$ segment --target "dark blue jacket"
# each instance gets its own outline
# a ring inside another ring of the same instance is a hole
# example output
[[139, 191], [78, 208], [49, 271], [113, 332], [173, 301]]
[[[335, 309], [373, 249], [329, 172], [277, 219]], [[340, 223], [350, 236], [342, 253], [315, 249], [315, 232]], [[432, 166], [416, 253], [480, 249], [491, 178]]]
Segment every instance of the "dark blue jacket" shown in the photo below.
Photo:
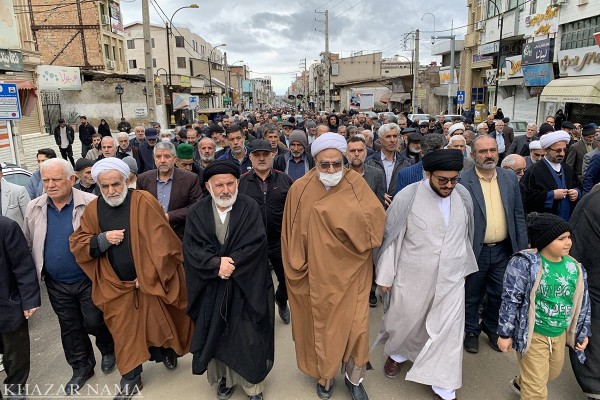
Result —
[[422, 160], [410, 166], [405, 168], [404, 168], [399, 171], [397, 175], [397, 181], [396, 192], [399, 192], [407, 186], [413, 183], [423, 180], [423, 173]]
[[148, 141], [144, 141], [139, 145], [138, 150], [138, 158], [139, 156], [138, 165], [138, 175], [144, 172], [151, 170], [156, 169], [153, 156], [153, 147], [149, 145]]

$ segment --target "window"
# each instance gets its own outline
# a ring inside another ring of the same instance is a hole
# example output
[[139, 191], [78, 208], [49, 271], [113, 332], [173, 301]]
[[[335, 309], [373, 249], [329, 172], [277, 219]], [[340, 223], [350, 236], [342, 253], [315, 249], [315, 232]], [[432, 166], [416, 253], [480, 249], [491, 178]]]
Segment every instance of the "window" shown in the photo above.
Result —
[[127, 40], [127, 49], [135, 49], [135, 40]]
[[[488, 0], [487, 3], [487, 18], [491, 18], [497, 16], [498, 14], [497, 8], [500, 8], [501, 5], [500, 0]], [[499, 5], [497, 4], [500, 3]]]
[[151, 38], [151, 47], [154, 48], [155, 48], [155, 42], [154, 38]]
[[201, 54], [204, 55], [205, 53], [205, 46], [203, 45], [201, 45]]
[[117, 55], [116, 46], [112, 46], [112, 56], [113, 54], [112, 60], [117, 60]]
[[137, 60], [129, 60], [128, 64], [130, 69], [137, 69]]
[[186, 68], [186, 58], [184, 57], [177, 57], [177, 67], [180, 68]]
[[175, 36], [175, 41], [176, 47], [181, 48], [185, 47], [184, 46], [184, 37], [182, 36]]
[[104, 54], [106, 59], [110, 59], [110, 49], [108, 44], [104, 44]]
[[156, 68], [156, 60], [154, 57], [152, 60], [152, 64], [153, 68]]
[[600, 16], [596, 16], [582, 20], [563, 25], [563, 30], [561, 36], [561, 50], [573, 49], [591, 46], [595, 46], [594, 33], [600, 32]]
[[529, 14], [532, 15], [537, 13], [537, 0], [531, 0], [530, 5], [530, 9]]
[[484, 102], [484, 89], [483, 87], [477, 88], [475, 87], [471, 89], [471, 101], [476, 103], [477, 104], [483, 104]]

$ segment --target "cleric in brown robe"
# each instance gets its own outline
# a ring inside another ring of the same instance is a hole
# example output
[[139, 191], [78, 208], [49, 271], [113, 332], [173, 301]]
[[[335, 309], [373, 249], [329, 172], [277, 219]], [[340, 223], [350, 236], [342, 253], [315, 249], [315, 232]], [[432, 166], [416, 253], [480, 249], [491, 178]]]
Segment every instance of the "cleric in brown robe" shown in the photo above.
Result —
[[169, 370], [177, 367], [177, 357], [188, 353], [191, 340], [192, 324], [186, 314], [187, 296], [182, 254], [182, 244], [170, 227], [160, 203], [146, 191], [128, 190], [127, 183], [129, 168], [123, 161], [116, 158], [106, 158], [96, 163], [92, 169], [92, 176], [101, 188], [102, 196], [89, 203], [81, 219], [81, 225], [70, 238], [70, 247], [78, 263], [92, 281], [92, 300], [103, 312], [106, 323], [114, 338], [117, 367], [122, 375], [120, 390], [115, 399], [129, 399], [142, 388], [141, 375], [143, 362], [150, 360], [162, 361]]
[[284, 212], [282, 232], [282, 253], [291, 310], [293, 339], [295, 343], [298, 368], [317, 380], [317, 395], [324, 400], [332, 396], [333, 378], [344, 363], [345, 383], [354, 399], [366, 399], [367, 395], [362, 384], [369, 358], [369, 306], [368, 302], [373, 272], [372, 249], [381, 245], [385, 222], [385, 212], [381, 203], [361, 175], [352, 170], [343, 170], [343, 156], [347, 147], [345, 139], [339, 134], [325, 133], [312, 142], [311, 149], [317, 166], [295, 182], [289, 190]]

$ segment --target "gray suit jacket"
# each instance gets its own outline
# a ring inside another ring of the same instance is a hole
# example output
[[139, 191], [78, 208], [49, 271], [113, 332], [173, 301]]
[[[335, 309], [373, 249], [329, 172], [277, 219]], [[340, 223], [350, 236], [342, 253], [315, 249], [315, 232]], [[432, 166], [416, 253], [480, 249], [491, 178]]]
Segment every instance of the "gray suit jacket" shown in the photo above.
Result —
[[600, 148], [596, 147], [595, 149], [588, 153], [584, 155], [582, 167], [582, 176], [585, 176], [585, 174], [590, 163], [592, 159], [595, 155], [600, 154]]
[[[497, 178], [507, 220], [509, 238], [511, 242], [513, 253], [528, 247], [528, 241], [525, 223], [525, 215], [518, 181], [516, 175], [513, 171], [502, 169], [496, 166]], [[486, 210], [484, 198], [479, 178], [475, 171], [474, 167], [461, 174], [461, 184], [468, 190], [472, 197], [473, 201], [474, 223], [473, 250], [477, 259], [483, 246], [486, 228]]]
[[369, 186], [373, 191], [384, 207], [385, 207], [385, 200], [384, 196], [386, 192], [386, 179], [384, 174], [379, 168], [369, 165], [365, 165], [364, 174], [363, 176]]
[[[566, 157], [566, 163], [572, 167], [575, 173], [575, 176], [580, 186], [583, 186], [583, 166], [584, 158], [587, 152], [584, 140], [582, 139], [576, 143], [572, 145]], [[594, 140], [592, 147], [593, 149], [597, 149], [597, 141]]]
[[22, 230], [23, 228], [24, 219], [26, 212], [26, 208], [30, 198], [25, 187], [10, 183], [3, 179], [0, 182], [1, 191], [2, 195], [1, 200], [1, 215], [2, 215], [11, 219], [18, 223]]

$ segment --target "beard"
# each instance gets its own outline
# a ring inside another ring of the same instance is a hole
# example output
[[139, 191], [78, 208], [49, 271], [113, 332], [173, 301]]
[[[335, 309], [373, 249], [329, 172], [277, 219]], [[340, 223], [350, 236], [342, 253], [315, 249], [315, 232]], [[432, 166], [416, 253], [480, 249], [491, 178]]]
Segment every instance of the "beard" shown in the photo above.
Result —
[[237, 199], [238, 192], [237, 187], [235, 193], [226, 194], [222, 194], [218, 197], [213, 193], [212, 187], [209, 182], [209, 187], [208, 189], [211, 196], [216, 205], [221, 208], [225, 209], [230, 207], [234, 204]]
[[482, 169], [487, 170], [492, 170], [496, 168], [497, 162], [492, 158], [487, 158], [482, 162], [475, 162], [476, 166]]
[[212, 155], [201, 155], [201, 161], [205, 163], [208, 163], [214, 160], [214, 154]]
[[102, 192], [102, 196], [104, 200], [109, 206], [113, 207], [117, 207], [121, 205], [125, 200], [128, 194], [127, 185], [124, 185], [124, 187], [123, 191], [119, 194], [114, 196], [110, 196], [106, 195]]
[[361, 168], [359, 167], [363, 166], [363, 160], [359, 159], [361, 158], [356, 158], [351, 161], [351, 166], [355, 168]]

